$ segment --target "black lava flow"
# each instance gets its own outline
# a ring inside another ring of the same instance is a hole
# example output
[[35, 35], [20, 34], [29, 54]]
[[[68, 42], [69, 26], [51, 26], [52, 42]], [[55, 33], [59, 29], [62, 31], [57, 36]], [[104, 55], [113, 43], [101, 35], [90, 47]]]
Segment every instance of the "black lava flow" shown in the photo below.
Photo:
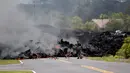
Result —
[[73, 50], [70, 52], [69, 53], [71, 53], [70, 57], [77, 57], [78, 55], [79, 48], [81, 50], [83, 55], [86, 56], [93, 56], [100, 57], [108, 55], [115, 55], [116, 53], [121, 47], [123, 43], [124, 38], [125, 38], [130, 35], [130, 33], [126, 32], [118, 32], [120, 31], [112, 32], [108, 31], [104, 32], [96, 32], [80, 31], [74, 31], [75, 35], [75, 37], [80, 41], [77, 41], [77, 44], [73, 44], [67, 41], [64, 41], [64, 39], [62, 39], [56, 43], [61, 46], [58, 48], [60, 49], [55, 48], [51, 49], [56, 52], [55, 53], [54, 55], [47, 54], [43, 51], [44, 52], [35, 53], [31, 53], [31, 49], [28, 50], [19, 54], [18, 56], [13, 57], [7, 56], [2, 59], [29, 59], [39, 58], [56, 57], [65, 57], [67, 53], [68, 54], [68, 50]]

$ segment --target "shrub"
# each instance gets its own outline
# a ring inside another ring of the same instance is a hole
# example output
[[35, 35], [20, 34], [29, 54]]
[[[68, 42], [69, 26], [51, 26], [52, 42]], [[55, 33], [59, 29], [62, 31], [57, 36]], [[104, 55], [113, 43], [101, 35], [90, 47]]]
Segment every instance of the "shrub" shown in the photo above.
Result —
[[119, 59], [123, 59], [125, 57], [116, 55], [115, 54], [114, 58]]
[[128, 38], [125, 38], [124, 43], [121, 48], [117, 53], [117, 56], [122, 56], [126, 58], [126, 59], [130, 58], [130, 37], [126, 37]]

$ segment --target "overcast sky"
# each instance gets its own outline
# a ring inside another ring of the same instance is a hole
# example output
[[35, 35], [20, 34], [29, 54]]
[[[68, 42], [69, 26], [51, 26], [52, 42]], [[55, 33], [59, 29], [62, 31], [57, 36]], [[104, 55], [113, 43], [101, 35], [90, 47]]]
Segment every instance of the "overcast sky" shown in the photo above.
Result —
[[20, 0], [20, 3], [27, 4], [32, 2], [32, 0]]

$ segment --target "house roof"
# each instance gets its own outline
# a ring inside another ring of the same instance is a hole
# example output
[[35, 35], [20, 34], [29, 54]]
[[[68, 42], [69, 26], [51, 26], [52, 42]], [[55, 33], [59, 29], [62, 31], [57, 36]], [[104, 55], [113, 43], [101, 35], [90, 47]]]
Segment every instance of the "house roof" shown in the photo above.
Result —
[[99, 28], [104, 28], [106, 24], [111, 20], [109, 19], [93, 19], [91, 20], [97, 24]]

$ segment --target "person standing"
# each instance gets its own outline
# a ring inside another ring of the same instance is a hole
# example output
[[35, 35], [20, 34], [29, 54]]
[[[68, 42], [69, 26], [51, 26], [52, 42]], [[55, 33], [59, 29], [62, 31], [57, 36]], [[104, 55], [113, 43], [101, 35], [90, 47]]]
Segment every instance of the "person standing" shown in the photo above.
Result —
[[82, 46], [78, 40], [76, 45], [77, 47], [77, 59], [82, 59]]
[[67, 51], [66, 58], [69, 58], [71, 55], [71, 49], [68, 48]]

